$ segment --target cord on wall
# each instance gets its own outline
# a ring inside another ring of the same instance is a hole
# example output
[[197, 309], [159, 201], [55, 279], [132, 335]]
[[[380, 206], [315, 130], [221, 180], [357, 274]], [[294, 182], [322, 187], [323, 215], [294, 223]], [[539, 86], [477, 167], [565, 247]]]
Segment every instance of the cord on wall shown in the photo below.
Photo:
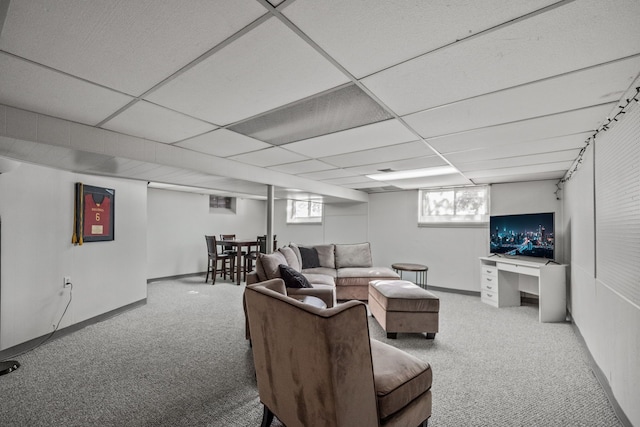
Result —
[[[68, 284], [70, 288], [69, 295], [69, 299], [61, 316], [57, 323], [54, 326], [54, 330], [48, 335], [39, 343], [33, 347], [29, 349], [23, 351], [11, 357], [17, 357], [32, 351], [38, 348], [51, 339], [59, 327], [61, 322], [65, 315], [71, 303], [72, 299], [73, 284], [69, 280]], [[17, 369], [20, 365], [20, 363], [14, 360], [4, 360], [0, 362], [0, 376], [11, 372]]]
[[640, 86], [635, 88], [636, 92], [634, 96], [626, 99], [626, 104], [617, 106], [619, 109], [613, 117], [607, 117], [605, 121], [585, 142], [585, 146], [580, 151], [577, 158], [569, 171], [557, 182], [555, 194], [557, 200], [560, 200], [559, 192], [560, 193], [562, 184], [570, 180], [572, 176], [579, 168], [583, 161], [583, 156], [591, 142], [594, 141], [599, 133], [608, 131], [611, 127], [621, 119], [632, 102], [640, 103]]

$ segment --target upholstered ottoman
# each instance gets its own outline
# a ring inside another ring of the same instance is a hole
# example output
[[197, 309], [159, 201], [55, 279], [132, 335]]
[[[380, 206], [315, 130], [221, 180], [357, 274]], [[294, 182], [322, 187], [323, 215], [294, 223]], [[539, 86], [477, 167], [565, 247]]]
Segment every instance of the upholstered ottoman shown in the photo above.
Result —
[[434, 339], [439, 327], [439, 299], [430, 292], [408, 281], [400, 280], [377, 280], [369, 282], [369, 294], [368, 305], [371, 313], [386, 332], [388, 338], [396, 339], [398, 332], [405, 332], [426, 333], [426, 339]]

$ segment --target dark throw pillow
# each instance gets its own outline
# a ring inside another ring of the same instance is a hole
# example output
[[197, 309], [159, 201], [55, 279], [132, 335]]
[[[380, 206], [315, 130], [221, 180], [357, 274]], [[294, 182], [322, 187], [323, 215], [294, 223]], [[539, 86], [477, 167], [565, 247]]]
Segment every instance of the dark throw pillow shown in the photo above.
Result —
[[282, 264], [279, 267], [281, 276], [285, 283], [286, 287], [291, 288], [312, 288], [312, 286], [306, 278], [306, 277], [292, 268], [286, 265]]
[[299, 246], [299, 248], [302, 260], [302, 269], [313, 268], [320, 267], [320, 264], [317, 250], [314, 248], [310, 248]]

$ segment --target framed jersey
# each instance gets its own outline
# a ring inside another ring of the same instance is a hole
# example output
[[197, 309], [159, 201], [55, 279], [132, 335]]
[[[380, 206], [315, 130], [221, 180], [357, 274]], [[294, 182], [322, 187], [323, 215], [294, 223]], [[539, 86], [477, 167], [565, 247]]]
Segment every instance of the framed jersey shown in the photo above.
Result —
[[75, 200], [74, 233], [72, 239], [72, 243], [81, 245], [85, 242], [104, 241], [114, 240], [114, 214], [115, 190], [111, 189], [87, 185], [80, 183], [76, 183]]

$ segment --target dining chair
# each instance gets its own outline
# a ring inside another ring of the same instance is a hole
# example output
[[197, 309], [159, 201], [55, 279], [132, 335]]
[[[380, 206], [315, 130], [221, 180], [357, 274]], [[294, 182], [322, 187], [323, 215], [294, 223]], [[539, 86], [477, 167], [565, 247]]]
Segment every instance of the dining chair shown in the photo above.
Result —
[[209, 274], [212, 274], [212, 284], [215, 284], [216, 276], [219, 275], [225, 279], [228, 272], [231, 280], [234, 281], [234, 275], [235, 257], [229, 254], [222, 252], [218, 252], [218, 247], [216, 237], [211, 235], [205, 235], [205, 241], [206, 239], [208, 261], [207, 272], [205, 280], [205, 284], [208, 280]]
[[[248, 252], [245, 258], [245, 262], [244, 267], [245, 275], [253, 270], [254, 266], [253, 264], [256, 260], [259, 253], [267, 254], [267, 235], [263, 235], [261, 236], [257, 236], [256, 240], [258, 244], [257, 245], [257, 250]], [[275, 251], [277, 247], [277, 243], [276, 234], [273, 237], [273, 251]]]
[[[236, 259], [239, 249], [242, 260], [240, 266], [244, 266], [245, 261], [243, 260], [247, 253], [243, 251], [236, 247], [229, 245], [224, 245], [223, 249], [224, 253], [228, 254]], [[236, 240], [236, 234], [220, 234], [220, 241], [231, 240]], [[246, 272], [244, 274], [246, 277]]]
[[245, 257], [245, 262], [244, 266], [245, 274], [253, 270], [253, 265], [258, 256], [259, 253], [266, 253], [266, 242], [267, 238], [266, 234], [261, 236], [257, 236], [256, 240], [257, 242], [257, 246], [256, 250], [249, 251]]

